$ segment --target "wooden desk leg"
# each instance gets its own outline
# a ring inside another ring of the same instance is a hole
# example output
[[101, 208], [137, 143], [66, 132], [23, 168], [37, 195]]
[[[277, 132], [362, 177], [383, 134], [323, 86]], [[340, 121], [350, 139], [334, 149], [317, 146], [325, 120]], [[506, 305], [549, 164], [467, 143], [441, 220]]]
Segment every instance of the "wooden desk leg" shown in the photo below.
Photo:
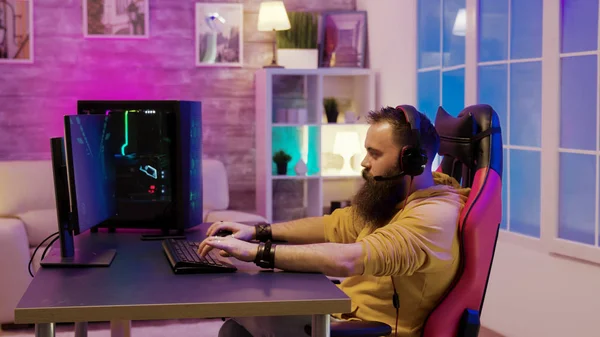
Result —
[[127, 320], [121, 320], [117, 321], [112, 321], [110, 322], [111, 330], [111, 337], [131, 337], [131, 321]]
[[88, 333], [88, 323], [86, 322], [75, 322], [75, 337], [86, 337], [88, 336], [87, 331]]
[[312, 337], [330, 337], [330, 315], [312, 315]]
[[38, 323], [40, 324], [35, 324], [35, 337], [55, 337], [55, 323]]

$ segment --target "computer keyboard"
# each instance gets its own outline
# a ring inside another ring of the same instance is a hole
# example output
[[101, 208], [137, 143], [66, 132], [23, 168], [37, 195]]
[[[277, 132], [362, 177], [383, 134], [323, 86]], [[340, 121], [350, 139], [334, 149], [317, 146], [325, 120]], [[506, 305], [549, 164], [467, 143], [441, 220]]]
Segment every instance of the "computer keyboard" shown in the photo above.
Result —
[[201, 257], [197, 251], [199, 242], [195, 242], [183, 240], [167, 239], [162, 242], [163, 249], [174, 273], [179, 274], [206, 273], [217, 273], [234, 272], [238, 269], [233, 265], [228, 263], [217, 257], [215, 250], [210, 251], [205, 257]]

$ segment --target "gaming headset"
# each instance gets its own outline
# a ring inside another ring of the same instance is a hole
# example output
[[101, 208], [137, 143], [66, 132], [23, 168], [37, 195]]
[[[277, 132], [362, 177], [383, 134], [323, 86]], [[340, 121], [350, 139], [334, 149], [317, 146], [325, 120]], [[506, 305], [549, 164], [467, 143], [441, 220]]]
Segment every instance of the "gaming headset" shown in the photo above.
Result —
[[411, 129], [411, 144], [404, 146], [401, 150], [399, 158], [400, 173], [398, 175], [390, 176], [376, 176], [373, 178], [377, 181], [393, 180], [407, 175], [411, 177], [417, 176], [423, 173], [428, 160], [427, 153], [420, 147], [420, 114], [415, 108], [409, 105], [399, 105], [395, 109], [402, 111]]

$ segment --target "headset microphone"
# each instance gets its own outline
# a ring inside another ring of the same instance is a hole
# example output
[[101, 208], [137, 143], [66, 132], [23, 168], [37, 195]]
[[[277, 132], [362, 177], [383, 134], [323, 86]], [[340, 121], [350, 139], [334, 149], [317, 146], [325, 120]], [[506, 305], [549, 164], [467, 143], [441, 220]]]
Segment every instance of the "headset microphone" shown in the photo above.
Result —
[[399, 173], [399, 174], [391, 176], [375, 176], [372, 178], [376, 181], [386, 181], [395, 180], [403, 177], [406, 175], [403, 171]]

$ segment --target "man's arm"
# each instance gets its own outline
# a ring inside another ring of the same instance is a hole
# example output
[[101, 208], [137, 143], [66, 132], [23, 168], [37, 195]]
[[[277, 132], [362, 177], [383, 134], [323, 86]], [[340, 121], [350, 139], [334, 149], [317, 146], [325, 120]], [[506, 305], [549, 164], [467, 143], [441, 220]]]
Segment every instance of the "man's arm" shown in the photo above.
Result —
[[312, 217], [271, 225], [271, 232], [274, 240], [280, 240], [292, 243], [301, 244], [307, 244], [333, 242], [340, 243], [354, 243], [358, 234], [354, 225], [354, 221], [350, 207], [337, 209], [331, 214], [319, 217]]
[[271, 231], [273, 239], [279, 241], [285, 241], [290, 243], [301, 244], [323, 243], [326, 242], [324, 231], [324, 222], [323, 217], [310, 217], [302, 219], [287, 222], [279, 223], [271, 225]]
[[289, 271], [306, 272], [319, 272], [329, 276], [340, 277], [347, 277], [355, 275], [361, 275], [364, 269], [363, 262], [363, 245], [359, 243], [348, 244], [328, 243], [297, 246], [289, 245], [277, 245], [275, 249], [275, 268]]

